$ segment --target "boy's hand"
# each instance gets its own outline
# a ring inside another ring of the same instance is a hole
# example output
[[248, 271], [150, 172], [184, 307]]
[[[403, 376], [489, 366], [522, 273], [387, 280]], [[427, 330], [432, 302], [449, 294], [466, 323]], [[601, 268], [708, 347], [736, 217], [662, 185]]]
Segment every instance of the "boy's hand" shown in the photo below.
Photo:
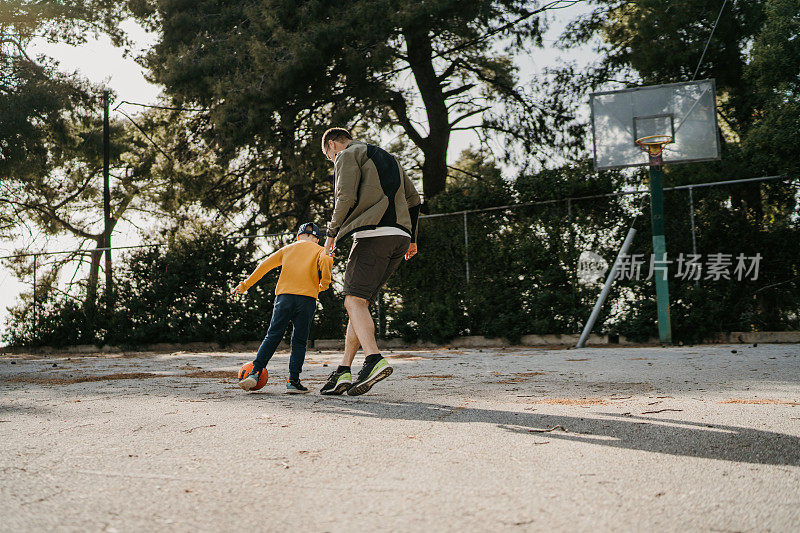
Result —
[[246, 290], [243, 285], [243, 283], [241, 283], [235, 287], [231, 292], [231, 294], [243, 294], [247, 291]]
[[417, 254], [417, 244], [415, 243], [411, 243], [405, 255], [405, 259], [408, 260]]

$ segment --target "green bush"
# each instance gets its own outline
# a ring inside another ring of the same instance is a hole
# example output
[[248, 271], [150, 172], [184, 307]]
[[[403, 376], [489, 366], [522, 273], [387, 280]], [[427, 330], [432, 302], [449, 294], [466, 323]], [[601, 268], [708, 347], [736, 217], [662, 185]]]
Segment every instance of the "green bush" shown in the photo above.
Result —
[[[230, 290], [254, 270], [258, 263], [253, 257], [256, 251], [254, 244], [233, 241], [209, 232], [178, 240], [165, 247], [144, 248], [119, 257], [115, 271], [115, 305], [113, 313], [108, 314], [103, 307], [84, 306], [66, 297], [49, 301], [38, 308], [35, 333], [30, 302], [12, 309], [5, 340], [12, 345], [40, 345], [99, 344], [137, 345], [164, 342], [212, 341], [224, 344], [239, 341], [260, 340], [265, 334], [270, 321], [278, 270], [270, 272], [244, 295], [231, 296]], [[339, 298], [323, 292], [322, 308], [317, 314], [312, 331], [314, 337], [340, 337], [344, 330], [344, 312]], [[102, 293], [98, 299], [100, 306], [106, 301]]]

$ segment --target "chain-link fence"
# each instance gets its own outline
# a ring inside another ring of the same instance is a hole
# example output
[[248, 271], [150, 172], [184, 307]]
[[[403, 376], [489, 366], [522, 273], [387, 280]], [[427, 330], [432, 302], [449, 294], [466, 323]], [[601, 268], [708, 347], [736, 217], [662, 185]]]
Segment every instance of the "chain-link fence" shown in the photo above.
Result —
[[[379, 335], [442, 341], [460, 335], [501, 336], [516, 339], [525, 334], [579, 333], [600, 291], [603, 271], [611, 264], [632, 222], [639, 232], [630, 253], [635, 260], [621, 274], [598, 322], [598, 329], [645, 339], [656, 330], [647, 190], [630, 191], [509, 205], [421, 216], [419, 255], [399, 269], [384, 291], [374, 311]], [[103, 248], [13, 255], [1, 259], [30, 261], [31, 290], [11, 314], [6, 341], [19, 344], [51, 343], [59, 329], [105, 327], [104, 335], [62, 335], [66, 338], [127, 343], [166, 340], [235, 340], [262, 336], [270, 310], [272, 284], [262, 282], [257, 296], [234, 305], [224, 303], [235, 278], [245, 276], [258, 261], [293, 238], [291, 233], [274, 234], [218, 237], [218, 243], [184, 250], [181, 261], [188, 264], [184, 278], [170, 279], [167, 271], [183, 268], [164, 259], [174, 247], [173, 243], [113, 247], [117, 296], [114, 310], [102, 309], [103, 319], [64, 319], [65, 302], [73, 301], [72, 311], [85, 318], [88, 306], [73, 292], [48, 279], [55, 262], [75, 261], [107, 250]], [[775, 221], [769, 202], [760, 202], [756, 221], [752, 209], [739, 213], [734, 206], [769, 194], [788, 205], [797, 205], [798, 182], [783, 175], [664, 188], [675, 339], [695, 340], [712, 331], [795, 328], [800, 302], [798, 286], [800, 232], [796, 216]], [[314, 336], [318, 338], [342, 336], [345, 323], [340, 294], [346, 250], [339, 250], [331, 291], [321, 294]], [[699, 276], [686, 277], [685, 263], [690, 254], [701, 266]], [[192, 283], [208, 290], [178, 284], [197, 275], [198, 265], [209, 264], [208, 271]], [[163, 278], [163, 286], [147, 287], [142, 278]], [[162, 319], [161, 330], [141, 325]], [[147, 270], [148, 264], [155, 265], [166, 272]], [[228, 247], [236, 252], [225, 260]], [[742, 271], [741, 258], [750, 260]], [[238, 330], [228, 322], [241, 321]], [[202, 259], [203, 253], [220, 256]], [[753, 259], [760, 258], [754, 271]]]
[[[420, 258], [390, 281], [387, 293], [390, 309], [387, 328], [390, 335], [441, 340], [460, 335], [504, 336], [515, 340], [526, 334], [579, 333], [600, 291], [606, 269], [611, 265], [630, 226], [634, 223], [638, 232], [628, 260], [598, 321], [598, 329], [645, 340], [656, 333], [648, 191], [633, 190], [624, 192], [537, 202], [427, 216], [422, 227]], [[784, 329], [796, 326], [799, 307], [797, 284], [800, 262], [797, 217], [776, 221], [763, 211], [754, 219], [753, 211], [733, 208], [740, 198], [763, 198], [766, 184], [772, 184], [771, 197], [779, 196], [784, 205], [797, 206], [798, 183], [781, 175], [665, 188], [668, 256], [676, 339], [699, 340], [710, 332], [758, 329]], [[599, 272], [581, 271], [582, 258], [593, 258], [604, 267]], [[700, 266], [690, 277], [686, 273], [689, 260]]]

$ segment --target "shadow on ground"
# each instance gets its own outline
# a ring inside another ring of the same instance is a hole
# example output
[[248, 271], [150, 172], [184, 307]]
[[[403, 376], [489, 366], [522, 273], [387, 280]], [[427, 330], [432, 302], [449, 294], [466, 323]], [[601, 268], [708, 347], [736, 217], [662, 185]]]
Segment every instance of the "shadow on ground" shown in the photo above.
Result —
[[695, 422], [682, 420], [609, 413], [596, 413], [604, 418], [580, 417], [458, 407], [420, 402], [386, 401], [365, 398], [357, 402], [340, 399], [340, 405], [317, 404], [317, 409], [330, 414], [449, 423], [489, 423], [511, 432], [535, 438], [557, 439], [680, 456], [703, 458], [745, 463], [800, 466], [800, 437], [743, 427]]

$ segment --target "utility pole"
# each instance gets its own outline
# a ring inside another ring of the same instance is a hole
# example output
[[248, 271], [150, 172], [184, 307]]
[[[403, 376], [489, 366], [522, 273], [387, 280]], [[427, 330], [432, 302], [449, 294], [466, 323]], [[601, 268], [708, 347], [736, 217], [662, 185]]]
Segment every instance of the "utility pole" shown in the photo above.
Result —
[[37, 297], [37, 290], [36, 286], [37, 282], [37, 262], [38, 256], [34, 254], [33, 259], [33, 330], [32, 339], [35, 343], [37, 339], [37, 304], [38, 306]]
[[105, 267], [107, 314], [113, 311], [113, 286], [111, 252], [111, 231], [112, 225], [111, 221], [110, 202], [109, 168], [110, 150], [109, 112], [110, 98], [109, 91], [105, 90], [103, 94], [104, 115], [103, 130], [103, 188], [104, 226]]

